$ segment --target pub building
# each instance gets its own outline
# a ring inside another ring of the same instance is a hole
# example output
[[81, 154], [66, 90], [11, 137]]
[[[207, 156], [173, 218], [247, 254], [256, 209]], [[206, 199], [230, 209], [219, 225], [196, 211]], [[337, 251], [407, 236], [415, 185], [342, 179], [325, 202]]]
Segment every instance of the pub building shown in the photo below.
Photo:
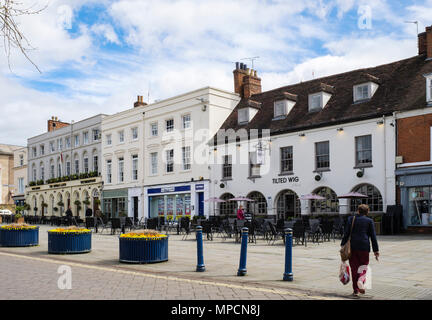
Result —
[[[398, 204], [399, 199], [407, 199], [401, 202], [405, 217], [412, 211], [408, 198], [408, 192], [397, 193], [395, 172], [397, 159], [396, 149], [398, 113], [421, 109], [429, 111], [432, 92], [432, 61], [432, 44], [419, 34], [419, 54], [410, 58], [379, 66], [361, 69], [294, 84], [261, 93], [261, 79], [254, 77], [255, 71], [247, 69], [241, 64], [237, 64], [234, 72], [234, 89], [242, 98], [210, 143], [213, 149], [211, 196], [226, 200], [240, 196], [251, 198], [254, 202], [241, 202], [229, 201], [218, 204], [211, 204], [219, 215], [235, 214], [237, 206], [241, 204], [254, 215], [284, 218], [306, 215], [346, 214], [356, 211], [359, 203], [369, 204], [371, 215], [386, 213], [387, 206]], [[367, 199], [344, 199], [338, 197], [351, 192], [356, 192], [367, 195]], [[252, 81], [260, 84], [253, 90], [244, 90], [244, 84]], [[308, 194], [321, 195], [326, 200], [301, 199]], [[428, 203], [430, 208], [430, 186], [429, 193], [423, 190], [422, 196], [429, 195]], [[426, 150], [430, 153], [430, 141]]]

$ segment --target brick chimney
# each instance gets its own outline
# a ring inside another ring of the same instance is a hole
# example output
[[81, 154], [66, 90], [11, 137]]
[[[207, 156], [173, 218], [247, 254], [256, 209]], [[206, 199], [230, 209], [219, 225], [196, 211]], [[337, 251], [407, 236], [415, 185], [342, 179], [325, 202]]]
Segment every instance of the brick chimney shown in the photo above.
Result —
[[134, 109], [135, 107], [144, 106], [148, 104], [144, 102], [143, 101], [143, 96], [137, 96], [137, 100], [134, 104]]
[[247, 65], [242, 63], [236, 62], [236, 68], [233, 72], [234, 76], [234, 91], [239, 94], [243, 98], [248, 98], [251, 96], [262, 92], [261, 83], [261, 79], [257, 77], [257, 71], [252, 69], [247, 68]]
[[69, 123], [63, 122], [58, 119], [58, 117], [54, 116], [52, 116], [51, 120], [48, 120], [48, 132], [49, 132], [65, 127], [70, 125]]
[[428, 26], [430, 27], [426, 27], [425, 32], [418, 34], [418, 43], [419, 55], [424, 54], [426, 54], [427, 59], [432, 58], [432, 26]]

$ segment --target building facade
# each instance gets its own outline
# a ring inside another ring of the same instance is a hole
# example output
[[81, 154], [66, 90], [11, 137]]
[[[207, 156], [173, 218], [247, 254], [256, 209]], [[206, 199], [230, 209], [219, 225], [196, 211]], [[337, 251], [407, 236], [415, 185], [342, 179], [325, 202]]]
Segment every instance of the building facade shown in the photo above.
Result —
[[14, 177], [14, 155], [15, 151], [23, 147], [11, 145], [0, 144], [0, 209], [8, 209], [13, 211], [14, 207], [14, 200], [13, 198], [15, 190]]
[[239, 95], [213, 88], [208, 87], [180, 95], [148, 105], [139, 97], [133, 108], [104, 119], [102, 128], [103, 146], [104, 212], [111, 216], [117, 216], [121, 211], [134, 218], [163, 216], [167, 218], [182, 216], [204, 215], [208, 210], [208, 205], [204, 200], [208, 198], [210, 174], [208, 164], [209, 149], [207, 143], [210, 137], [216, 133], [220, 126], [239, 101]]
[[70, 207], [74, 215], [84, 216], [87, 208], [91, 208], [93, 212], [99, 208], [102, 185], [102, 180], [100, 175], [101, 143], [101, 123], [104, 115], [100, 114], [71, 124], [60, 121], [55, 117], [48, 121], [48, 132], [28, 139], [28, 186], [26, 190], [26, 203], [30, 205], [30, 213], [38, 215], [62, 215]]
[[23, 206], [25, 202], [25, 187], [28, 183], [27, 176], [28, 171], [27, 166], [27, 147], [23, 147], [14, 151], [14, 165], [13, 169], [14, 183], [13, 182], [14, 187], [14, 191], [12, 197], [15, 205]]

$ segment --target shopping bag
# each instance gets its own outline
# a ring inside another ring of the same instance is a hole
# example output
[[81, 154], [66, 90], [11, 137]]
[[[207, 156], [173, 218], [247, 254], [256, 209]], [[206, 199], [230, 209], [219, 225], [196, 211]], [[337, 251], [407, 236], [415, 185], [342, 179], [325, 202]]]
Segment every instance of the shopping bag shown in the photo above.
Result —
[[350, 279], [350, 269], [349, 265], [345, 262], [342, 262], [340, 266], [339, 278], [343, 285], [345, 285], [349, 283]]

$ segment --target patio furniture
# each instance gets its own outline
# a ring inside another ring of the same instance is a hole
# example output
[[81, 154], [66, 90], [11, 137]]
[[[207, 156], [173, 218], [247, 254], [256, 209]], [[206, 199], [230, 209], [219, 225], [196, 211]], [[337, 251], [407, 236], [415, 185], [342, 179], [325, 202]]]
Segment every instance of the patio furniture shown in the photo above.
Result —
[[111, 234], [115, 234], [117, 229], [121, 230], [121, 226], [122, 227], [120, 218], [112, 218], [111, 221]]
[[157, 228], [158, 224], [158, 218], [149, 218], [148, 220], [147, 218], [146, 225], [147, 229], [150, 229], [155, 230]]
[[267, 241], [268, 241], [268, 244], [272, 243], [273, 244], [279, 237], [285, 242], [284, 236], [284, 232], [283, 231], [279, 231], [277, 230], [275, 225], [270, 222], [267, 222], [270, 230]]
[[334, 231], [333, 226], [333, 222], [327, 219], [324, 219], [321, 224], [321, 227], [323, 236], [323, 240], [328, 240], [329, 242], [331, 238], [333, 235], [333, 240], [335, 241]]
[[133, 222], [132, 219], [133, 218], [127, 217], [126, 217], [124, 226], [125, 228], [129, 228], [129, 232], [130, 231], [135, 227]]
[[319, 243], [321, 238], [322, 238], [322, 231], [320, 227], [320, 223], [318, 219], [310, 219], [309, 224], [310, 222], [310, 228], [307, 232], [306, 230], [307, 236], [312, 242], [314, 242]]
[[307, 241], [305, 229], [305, 226], [304, 226], [302, 221], [296, 221], [293, 226], [293, 239], [294, 239], [296, 244], [297, 244], [301, 241], [303, 246], [303, 243], [306, 247], [307, 245]]
[[86, 217], [85, 224], [86, 229], [91, 229], [95, 227], [96, 223], [95, 218], [93, 217]]
[[207, 238], [207, 240], [213, 240], [213, 236], [212, 223], [210, 221], [205, 220], [201, 221], [202, 231], [202, 232], [206, 234]]
[[98, 218], [97, 219], [97, 224], [99, 228], [99, 226], [101, 227], [101, 231], [100, 231], [102, 234], [105, 229], [109, 229], [111, 226], [111, 222], [108, 220], [104, 219], [100, 217]]
[[246, 221], [244, 225], [244, 226], [248, 228], [248, 242], [256, 243], [256, 236], [255, 232], [256, 226], [253, 222], [254, 221]]

